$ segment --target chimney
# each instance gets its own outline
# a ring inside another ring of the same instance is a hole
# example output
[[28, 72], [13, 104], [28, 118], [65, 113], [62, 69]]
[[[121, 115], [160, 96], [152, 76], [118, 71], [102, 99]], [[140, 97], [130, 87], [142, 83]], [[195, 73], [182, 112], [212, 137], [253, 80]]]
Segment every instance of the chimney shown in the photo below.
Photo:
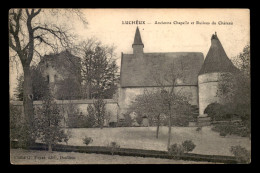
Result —
[[212, 35], [211, 40], [211, 46], [216, 47], [217, 45], [217, 43], [219, 40], [217, 36], [217, 32], [214, 32], [216, 33]]

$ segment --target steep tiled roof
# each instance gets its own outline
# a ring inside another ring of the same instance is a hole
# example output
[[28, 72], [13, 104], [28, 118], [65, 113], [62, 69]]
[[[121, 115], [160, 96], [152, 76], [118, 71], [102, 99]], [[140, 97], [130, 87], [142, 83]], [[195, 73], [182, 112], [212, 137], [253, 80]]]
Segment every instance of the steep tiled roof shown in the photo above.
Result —
[[169, 69], [170, 64], [174, 63], [177, 68], [183, 72], [183, 85], [197, 85], [198, 74], [201, 67], [203, 63], [204, 58], [202, 53], [198, 52], [175, 52], [173, 53], [144, 53], [142, 57], [138, 57], [131, 54], [122, 54], [121, 65], [121, 87], [141, 87], [154, 86], [158, 86], [154, 79], [155, 79], [154, 72], [152, 76], [152, 70], [158, 69], [156, 75], [161, 75], [166, 74]]
[[206, 57], [203, 65], [199, 73], [199, 75], [207, 73], [218, 72], [233, 72], [237, 70], [238, 70], [227, 56], [223, 47], [216, 34], [214, 35], [212, 35], [211, 42], [211, 46]]

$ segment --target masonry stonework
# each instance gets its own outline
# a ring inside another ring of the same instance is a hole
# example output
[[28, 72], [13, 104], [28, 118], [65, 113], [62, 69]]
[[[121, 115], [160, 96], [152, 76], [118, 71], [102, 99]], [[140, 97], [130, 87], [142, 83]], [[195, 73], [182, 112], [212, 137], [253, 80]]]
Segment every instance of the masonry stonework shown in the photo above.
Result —
[[219, 77], [220, 74], [218, 73], [208, 73], [206, 74], [201, 75], [198, 77], [199, 91], [199, 111], [200, 117], [205, 117], [204, 111], [209, 104], [217, 102], [216, 103], [220, 102], [219, 101], [219, 99], [217, 96], [218, 85]]
[[[68, 113], [69, 105], [74, 105], [79, 111], [81, 113], [86, 116], [88, 114], [87, 112], [87, 108], [89, 104], [93, 105], [93, 100], [56, 100], [56, 104], [57, 104], [60, 110], [60, 114], [64, 116], [62, 121], [62, 125], [63, 127], [67, 127]], [[104, 99], [105, 103], [106, 101], [106, 106], [105, 106], [107, 113], [109, 113], [111, 117], [110, 118], [109, 122], [117, 122], [118, 116], [118, 106], [117, 101], [116, 101], [112, 99]], [[11, 101], [11, 104], [14, 106], [18, 107], [19, 109], [23, 110], [23, 102], [21, 101]], [[42, 101], [34, 101], [33, 104], [35, 109], [36, 117], [37, 115], [37, 107], [41, 107], [42, 105]], [[22, 113], [23, 115], [23, 111], [21, 111]]]
[[[144, 45], [142, 41], [140, 32], [138, 26], [135, 33], [134, 42], [132, 46], [133, 50], [133, 54], [126, 54], [122, 53], [121, 60], [120, 83], [118, 103], [119, 105], [119, 116], [123, 118], [123, 114], [127, 112], [127, 109], [135, 99], [137, 95], [143, 94], [145, 90], [151, 91], [159, 88], [154, 79], [154, 77], [161, 78], [163, 79], [165, 74], [167, 74], [167, 69], [170, 64], [174, 64], [174, 67], [181, 72], [183, 76], [175, 86], [175, 92], [178, 93], [183, 94], [189, 99], [189, 103], [199, 110], [199, 117], [205, 117], [204, 112], [205, 108], [210, 104], [215, 102], [219, 102], [219, 98], [217, 97], [218, 83], [220, 74], [228, 72], [234, 72], [238, 70], [227, 56], [223, 47], [218, 38], [216, 33], [212, 35], [210, 48], [205, 59], [201, 52], [162, 52], [146, 53], [143, 51]], [[163, 81], [164, 87], [171, 86], [167, 81]], [[156, 69], [157, 74], [152, 74], [151, 72]]]

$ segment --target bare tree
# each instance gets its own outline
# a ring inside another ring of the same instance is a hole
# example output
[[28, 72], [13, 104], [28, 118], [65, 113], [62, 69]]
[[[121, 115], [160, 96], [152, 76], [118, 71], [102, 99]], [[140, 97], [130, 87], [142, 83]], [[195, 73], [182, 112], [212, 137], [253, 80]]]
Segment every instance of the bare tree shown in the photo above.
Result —
[[183, 66], [181, 61], [180, 66], [181, 67], [177, 67], [176, 63], [173, 61], [172, 63], [168, 65], [167, 70], [163, 73], [160, 72], [161, 70], [155, 68], [151, 73], [153, 74], [155, 82], [160, 89], [161, 97], [163, 108], [163, 112], [161, 112], [168, 116], [168, 139], [167, 148], [169, 149], [171, 141], [171, 135], [172, 119], [176, 119], [184, 114], [189, 115], [191, 111], [191, 107], [189, 103], [188, 102], [188, 97], [184, 95], [183, 96], [180, 89], [177, 93], [175, 89], [178, 85], [178, 82], [182, 80], [183, 80], [184, 76], [183, 75]]
[[146, 115], [152, 124], [155, 122], [156, 122], [157, 127], [156, 134], [156, 138], [160, 137], [159, 136], [159, 129], [161, 122], [161, 115], [163, 112], [164, 107], [162, 101], [160, 92], [149, 91], [146, 89], [145, 89], [143, 94], [137, 96], [128, 109], [128, 112], [136, 112], [139, 116], [142, 115]]
[[151, 71], [151, 74], [154, 78], [156, 89], [148, 91], [147, 88], [142, 95], [137, 96], [135, 100], [130, 107], [128, 111], [135, 111], [141, 114], [146, 114], [150, 120], [155, 121], [157, 126], [156, 135], [157, 139], [159, 135], [159, 127], [161, 123], [161, 116], [162, 114], [166, 115], [168, 122], [168, 139], [167, 148], [171, 147], [170, 146], [171, 140], [171, 128], [174, 123], [180, 119], [188, 119], [191, 114], [191, 106], [188, 102], [188, 98], [187, 95], [183, 95], [179, 89], [178, 93], [175, 89], [178, 85], [178, 81], [182, 80], [183, 76], [182, 68], [177, 68], [173, 61], [167, 68], [163, 73], [161, 69], [156, 69], [156, 68]]
[[[38, 22], [40, 21], [35, 19], [44, 11], [49, 11], [42, 9], [11, 9], [9, 12], [9, 22], [8, 26], [9, 30], [9, 43], [10, 51], [15, 51], [13, 58], [19, 58], [22, 65], [23, 70], [24, 74], [23, 97], [23, 102], [25, 118], [28, 119], [29, 124], [32, 123], [33, 111], [33, 95], [31, 73], [30, 66], [35, 56], [41, 56], [41, 53], [44, 46], [46, 46], [51, 50], [57, 52], [60, 47], [70, 48], [72, 44], [73, 35], [70, 35], [68, 30], [56, 24], [49, 24]], [[80, 15], [80, 13], [78, 12], [75, 14]], [[48, 10], [51, 11], [55, 10]]]

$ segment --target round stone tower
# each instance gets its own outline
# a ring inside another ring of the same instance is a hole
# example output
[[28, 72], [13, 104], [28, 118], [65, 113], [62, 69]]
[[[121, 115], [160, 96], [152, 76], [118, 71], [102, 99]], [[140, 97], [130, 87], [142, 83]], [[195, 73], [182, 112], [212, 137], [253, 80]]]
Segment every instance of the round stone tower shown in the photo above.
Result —
[[201, 69], [198, 76], [198, 80], [199, 104], [199, 118], [208, 117], [206, 116], [208, 115], [204, 114], [204, 111], [208, 105], [215, 102], [219, 103], [220, 101], [218, 97], [217, 96], [218, 84], [221, 74], [226, 73], [231, 73], [237, 70], [238, 70], [227, 56], [223, 47], [217, 36], [216, 32], [215, 34], [212, 35], [211, 40], [211, 46], [205, 59]]

